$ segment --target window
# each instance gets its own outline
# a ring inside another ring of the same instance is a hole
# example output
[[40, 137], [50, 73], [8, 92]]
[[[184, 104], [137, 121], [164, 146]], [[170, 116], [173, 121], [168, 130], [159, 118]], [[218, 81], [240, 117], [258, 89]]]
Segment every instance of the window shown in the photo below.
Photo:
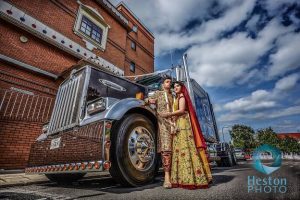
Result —
[[131, 50], [132, 48], [135, 52], [136, 50], [136, 43], [132, 41], [131, 42]]
[[92, 39], [100, 44], [101, 44], [103, 32], [104, 31], [92, 22], [87, 17], [83, 16], [82, 17], [82, 18], [80, 30], [81, 31], [86, 35]]
[[77, 15], [76, 21], [74, 27], [74, 32], [84, 40], [86, 44], [86, 48], [90, 49], [88, 50], [92, 50], [95, 48], [99, 49], [103, 51], [105, 50], [107, 41], [108, 31], [110, 27], [105, 21], [98, 11], [93, 8], [83, 4], [79, 2], [80, 5], [78, 10]]
[[132, 28], [133, 32], [137, 33], [138, 29], [138, 28], [135, 24]]
[[130, 64], [130, 70], [131, 72], [135, 72], [135, 64], [136, 63], [132, 62]]

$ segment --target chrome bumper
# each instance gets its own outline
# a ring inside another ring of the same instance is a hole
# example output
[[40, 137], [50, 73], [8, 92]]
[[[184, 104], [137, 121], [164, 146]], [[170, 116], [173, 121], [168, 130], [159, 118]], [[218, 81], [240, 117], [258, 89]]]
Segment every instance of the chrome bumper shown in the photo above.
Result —
[[[65, 173], [79, 173], [94, 172], [107, 170], [111, 167], [109, 151], [110, 153], [110, 141], [111, 121], [99, 121], [88, 125], [63, 132], [56, 135], [49, 136], [46, 140], [41, 141], [37, 141], [32, 145], [30, 154], [28, 167], [25, 169], [25, 173], [30, 174], [35, 173], [42, 174]], [[58, 149], [50, 149], [50, 145], [52, 140], [59, 137], [61, 138], [61, 143]]]

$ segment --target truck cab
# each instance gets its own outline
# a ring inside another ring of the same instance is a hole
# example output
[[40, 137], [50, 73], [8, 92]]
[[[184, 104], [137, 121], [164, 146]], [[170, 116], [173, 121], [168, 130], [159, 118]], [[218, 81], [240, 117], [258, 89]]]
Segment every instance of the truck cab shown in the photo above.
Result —
[[109, 170], [112, 176], [122, 184], [136, 186], [150, 181], [153, 179], [156, 168], [157, 159], [156, 148], [156, 135], [157, 131], [156, 118], [153, 110], [145, 106], [142, 100], [148, 92], [148, 88], [144, 86], [94, 67], [87, 65], [77, 70], [74, 70], [66, 80], [62, 82], [58, 90], [55, 103], [49, 123], [43, 127], [43, 133], [39, 136], [34, 144], [32, 144], [26, 173], [34, 173], [45, 174], [50, 180], [58, 182], [70, 182], [79, 179], [89, 172], [97, 172], [105, 170]]
[[[29, 173], [45, 174], [51, 180], [57, 182], [71, 182], [79, 179], [87, 173], [107, 170], [116, 181], [123, 185], [132, 186], [139, 186], [153, 181], [159, 166], [159, 156], [157, 152], [157, 140], [158, 128], [155, 110], [144, 103], [143, 99], [160, 85], [161, 73], [157, 72], [133, 81], [104, 70], [88, 65], [86, 65], [74, 71], [60, 84], [49, 123], [45, 124], [43, 131], [31, 147], [28, 165], [24, 172]], [[169, 70], [176, 72], [174, 78], [183, 80], [188, 84], [202, 129], [207, 142], [210, 157], [213, 162], [221, 159], [218, 149], [220, 145], [215, 119], [208, 94], [193, 80], [189, 79], [187, 67], [178, 66]], [[185, 79], [182, 73], [186, 73]]]

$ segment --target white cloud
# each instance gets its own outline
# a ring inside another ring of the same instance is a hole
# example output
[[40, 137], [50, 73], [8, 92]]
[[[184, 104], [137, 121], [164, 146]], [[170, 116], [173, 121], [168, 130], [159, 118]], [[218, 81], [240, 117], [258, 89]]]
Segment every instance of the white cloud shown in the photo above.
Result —
[[[223, 16], [219, 18], [210, 20], [198, 26], [191, 30], [184, 30], [177, 32], [164, 32], [157, 34], [156, 41], [158, 44], [157, 49], [156, 47], [157, 54], [161, 54], [178, 49], [183, 49], [196, 44], [201, 44], [213, 40], [217, 39], [217, 38], [222, 32], [227, 31], [233, 28], [241, 23], [249, 14], [252, 10], [255, 4], [255, 1], [239, 1], [239, 4], [233, 4], [231, 8], [227, 10]], [[190, 12], [187, 11], [185, 14]]]
[[273, 130], [278, 133], [284, 133], [295, 132], [295, 131], [299, 132], [300, 130], [300, 122], [299, 120], [294, 121], [288, 120], [284, 120], [277, 123], [273, 126], [271, 127], [275, 129]]
[[[125, 2], [134, 12], [154, 33], [156, 38], [155, 45], [155, 55], [160, 56], [171, 51], [188, 48], [189, 55], [193, 61], [192, 71], [197, 75], [201, 74], [204, 78], [202, 78], [200, 84], [208, 86], [227, 86], [232, 85], [235, 80], [237, 84], [244, 84], [253, 79], [260, 81], [263, 77], [257, 78], [262, 75], [262, 72], [251, 69], [261, 56], [274, 47], [273, 39], [277, 39], [278, 51], [271, 56], [271, 63], [270, 67], [267, 71], [269, 80], [283, 75], [299, 66], [300, 56], [300, 51], [296, 48], [300, 46], [300, 34], [296, 33], [290, 33], [294, 27], [285, 27], [280, 24], [281, 18], [278, 13], [282, 13], [284, 5], [291, 5], [297, 2], [296, 0], [269, 0], [260, 2], [268, 11], [271, 16], [275, 16], [275, 19], [266, 26], [257, 39], [249, 38], [246, 33], [235, 34], [232, 38], [219, 40], [219, 37], [222, 32], [231, 30], [248, 18], [257, 1], [231, 0], [219, 0], [215, 1], [197, 0], [188, 0], [184, 1], [178, 0], [171, 1], [159, 0], [144, 1], [138, 0], [125, 0]], [[260, 15], [256, 14], [245, 25], [253, 31], [257, 30], [255, 26], [260, 19]], [[193, 21], [201, 22], [188, 30], [184, 28]], [[221, 13], [218, 18], [212, 18], [211, 13]], [[211, 56], [219, 63], [211, 62]], [[112, 0], [115, 5], [121, 0]], [[280, 37], [288, 33], [286, 37]]]
[[[299, 107], [296, 103], [291, 107], [283, 108], [283, 99], [291, 95], [291, 89], [297, 85], [300, 75], [294, 73], [300, 66], [300, 33], [293, 31], [299, 26], [300, 20], [295, 17], [295, 12], [290, 14], [290, 19], [294, 23], [289, 26], [282, 26], [282, 13], [286, 11], [285, 5], [299, 4], [299, 0], [268, 0], [264, 1], [228, 0], [207, 1], [203, 0], [189, 0], [185, 1], [177, 0], [172, 1], [160, 0], [143, 1], [139, 0], [126, 0], [124, 1], [143, 22], [148, 26], [155, 36], [155, 56], [158, 57], [175, 50], [185, 50], [188, 54], [188, 62], [192, 77], [196, 79], [199, 84], [205, 87], [236, 87], [236, 85], [245, 85], [252, 88], [265, 81], [278, 80], [273, 89], [265, 90], [257, 88], [250, 94], [244, 97], [223, 104], [215, 104], [214, 109], [220, 113], [226, 113], [220, 116], [219, 121], [232, 121], [246, 119], [267, 119], [299, 114]], [[237, 32], [226, 38], [220, 36], [225, 32], [232, 30], [249, 18], [256, 3], [262, 5], [272, 19], [262, 30], [257, 29], [257, 24], [267, 23], [267, 16], [256, 13], [246, 23], [246, 29], [257, 33], [257, 38], [250, 38], [247, 32]], [[265, 64], [261, 57], [268, 54], [272, 50], [269, 63]], [[213, 18], [211, 13], [219, 13], [219, 18]], [[185, 28], [192, 22], [197, 22], [189, 29]], [[119, 0], [112, 0], [118, 3]], [[218, 6], [212, 7], [213, 4]]]
[[299, 80], [300, 76], [299, 74], [295, 73], [293, 74], [292, 74], [277, 81], [275, 86], [275, 90], [280, 90], [280, 91], [284, 90], [288, 90], [292, 88], [296, 85], [298, 80]]
[[218, 112], [223, 110], [222, 106], [219, 104], [213, 104], [213, 108], [214, 112]]
[[271, 108], [277, 106], [277, 101], [285, 97], [286, 92], [288, 92], [292, 89], [297, 85], [297, 81], [300, 79], [300, 75], [296, 73], [289, 75], [280, 79], [276, 82], [274, 87], [271, 91], [263, 90], [259, 89], [254, 91], [248, 96], [236, 99], [232, 101], [228, 102], [222, 106], [221, 105], [217, 105], [219, 111], [223, 110], [227, 110], [233, 112], [243, 112], [248, 111], [259, 110], [267, 108]]
[[237, 84], [239, 85], [248, 84], [249, 87], [251, 87], [261, 82], [265, 79], [265, 73], [263, 69], [260, 70], [255, 68], [253, 69], [252, 69], [248, 72], [242, 76], [237, 80]]
[[192, 73], [192, 77], [199, 77], [199, 84], [209, 86], [228, 86], [233, 85], [236, 80], [238, 82], [246, 77], [249, 71], [258, 61], [262, 55], [263, 55], [273, 47], [273, 42], [276, 38], [292, 31], [294, 27], [289, 27], [287, 28], [281, 25], [277, 18], [269, 22], [269, 24], [259, 33], [257, 38], [255, 39], [248, 37], [247, 33], [236, 33], [230, 38], [225, 38], [200, 45], [195, 45], [187, 50], [189, 58], [189, 62]]
[[226, 103], [223, 107], [225, 110], [229, 110], [233, 112], [235, 111], [242, 112], [252, 110], [262, 109], [275, 107], [276, 106], [276, 102], [272, 100], [270, 100], [270, 96], [271, 96], [270, 92], [269, 92], [265, 90], [258, 90], [253, 92], [252, 93], [249, 97], [248, 97], [237, 99], [231, 102]]
[[259, 20], [260, 20], [260, 16], [258, 15], [253, 15], [255, 16], [251, 16], [253, 17], [247, 22], [246, 27], [255, 32], [257, 31], [257, 30], [256, 26]]
[[[285, 98], [286, 95], [288, 95], [291, 89], [295, 88], [300, 77], [299, 74], [294, 73], [283, 78], [277, 81], [273, 89], [269, 91], [263, 90], [257, 90], [253, 92], [248, 96], [236, 99], [225, 104], [223, 106], [218, 104], [218, 111], [227, 111], [227, 113], [222, 115], [218, 118], [219, 121], [224, 122], [233, 121], [243, 119], [263, 119], [274, 118], [298, 114], [300, 113], [300, 106], [297, 105], [297, 102], [294, 106], [282, 108], [280, 101]], [[275, 109], [276, 107], [276, 111], [270, 111], [270, 108]]]
[[293, 70], [293, 69], [300, 68], [300, 49], [299, 51], [300, 43], [300, 34], [298, 33], [290, 33], [278, 39], [277, 43], [278, 49], [276, 53], [271, 55], [270, 59], [271, 65], [268, 71], [268, 73], [269, 77], [274, 77], [281, 76]]
[[291, 107], [285, 108], [280, 110], [280, 109], [276, 111], [275, 111], [268, 115], [268, 118], [275, 118], [280, 117], [293, 115], [300, 114], [300, 106], [293, 106]]
[[[222, 32], [233, 28], [242, 22], [249, 14], [252, 10], [255, 4], [255, 1], [231, 0], [224, 1], [224, 0], [213, 1], [201, 0], [188, 0], [184, 1], [180, 0], [169, 1], [163, 0], [142, 1], [138, 0], [125, 0], [125, 2], [134, 12], [150, 29], [154, 33], [156, 38], [155, 45], [155, 55], [161, 55], [177, 49], [183, 49], [195, 44], [209, 41], [216, 38]], [[202, 22], [189, 30], [183, 28], [193, 21]], [[222, 16], [216, 19], [211, 17], [211, 12], [218, 12], [221, 11], [225, 11]], [[117, 0], [111, 1], [116, 5], [119, 1]]]
[[[183, 1], [179, 0], [168, 1], [164, 0], [153, 0], [149, 1], [133, 0], [125, 0], [126, 5], [142, 20], [144, 24], [150, 28], [153, 32], [158, 33], [164, 31], [170, 32], [175, 31], [179, 31], [191, 21], [195, 19], [200, 19], [208, 15], [209, 8], [213, 2], [204, 0], [187, 0]], [[114, 0], [113, 3], [116, 4], [121, 1], [117, 0]]]
[[236, 113], [228, 113], [221, 115], [219, 119], [217, 120], [220, 122], [231, 122], [239, 120], [243, 120], [247, 119], [252, 120], [257, 120], [270, 119], [288, 116], [295, 115], [300, 115], [300, 106], [293, 106], [291, 107], [278, 109], [271, 112], [270, 111], [266, 112], [246, 113], [248, 114]]
[[268, 13], [272, 16], [273, 16], [281, 12], [283, 12], [283, 9], [281, 9], [285, 6], [283, 5], [289, 5], [289, 6], [295, 3], [299, 3], [299, 0], [267, 0], [263, 3], [264, 5], [268, 11]]
[[[259, 33], [258, 38], [254, 39], [248, 37], [247, 33], [238, 33], [229, 38], [219, 39], [220, 34], [230, 30], [237, 26], [243, 21], [248, 18], [255, 5], [255, 1], [232, 0], [222, 1], [188, 0], [187, 1], [175, 0], [171, 2], [163, 0], [142, 1], [138, 0], [125, 0], [125, 2], [134, 12], [154, 33], [156, 38], [155, 45], [155, 55], [160, 56], [175, 50], [188, 48], [187, 52], [192, 60], [191, 65], [191, 69], [196, 77], [201, 74], [200, 84], [207, 86], [232, 86], [232, 84], [245, 84], [249, 81], [253, 80], [259, 82], [266, 78], [271, 79], [281, 76], [298, 67], [300, 62], [300, 53], [297, 49], [300, 44], [300, 34], [290, 32], [295, 28], [293, 26], [285, 27], [280, 24], [280, 18], [276, 15], [285, 3], [291, 5], [295, 0], [280, 1], [280, 0], [261, 2], [267, 9], [270, 14], [276, 17]], [[271, 56], [271, 63], [268, 70], [257, 70], [251, 69], [263, 55], [273, 48], [275, 39], [277, 39], [278, 52]], [[256, 32], [255, 26], [260, 19], [260, 15], [253, 15], [245, 26]], [[193, 21], [202, 22], [195, 25], [190, 29], [185, 29], [186, 26]], [[219, 18], [212, 18], [210, 14], [214, 12], [221, 13]], [[116, 5], [120, 0], [113, 0]], [[267, 77], [262, 73], [269, 73]]]

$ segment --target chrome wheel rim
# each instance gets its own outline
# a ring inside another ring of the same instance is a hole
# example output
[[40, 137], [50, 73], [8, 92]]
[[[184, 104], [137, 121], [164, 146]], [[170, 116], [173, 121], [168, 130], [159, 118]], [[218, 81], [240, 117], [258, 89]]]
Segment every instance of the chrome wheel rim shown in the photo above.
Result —
[[135, 168], [136, 169], [140, 171], [145, 171], [152, 167], [155, 157], [155, 143], [153, 138], [151, 134], [145, 127], [140, 126], [135, 128], [134, 128], [131, 132], [129, 136], [128, 143], [128, 152], [130, 160], [132, 164]]

